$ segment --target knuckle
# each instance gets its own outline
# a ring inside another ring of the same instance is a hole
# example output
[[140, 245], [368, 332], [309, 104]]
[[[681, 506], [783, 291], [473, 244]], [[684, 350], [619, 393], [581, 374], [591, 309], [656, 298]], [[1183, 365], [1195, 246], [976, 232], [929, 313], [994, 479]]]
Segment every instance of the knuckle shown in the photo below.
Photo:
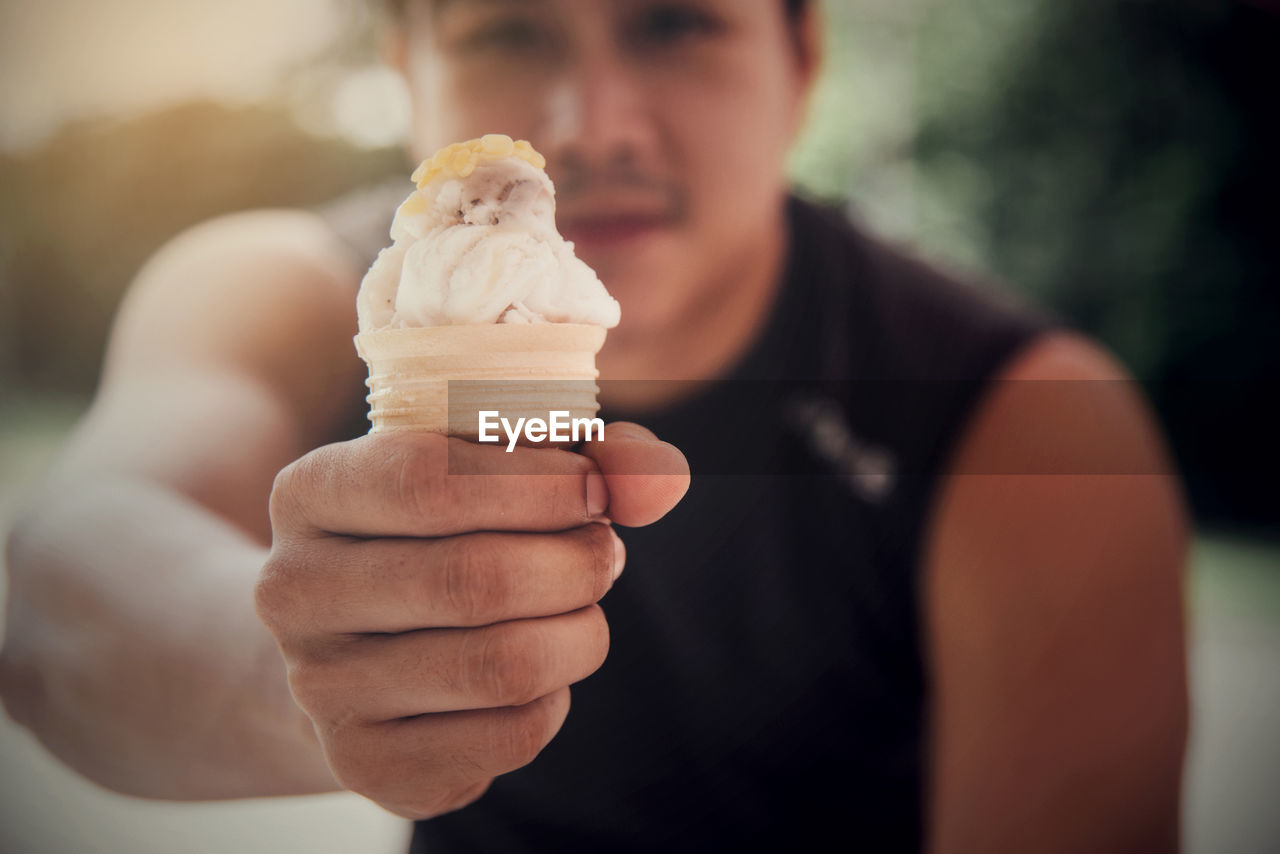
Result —
[[473, 670], [476, 681], [476, 694], [494, 706], [519, 706], [537, 698], [538, 670], [540, 659], [535, 633], [521, 630], [523, 626], [513, 624], [495, 626], [484, 630]]
[[590, 569], [589, 577], [591, 585], [591, 603], [602, 599], [612, 586], [614, 575], [615, 549], [613, 532], [604, 524], [587, 525], [586, 545]]
[[273, 634], [279, 635], [285, 626], [290, 604], [293, 598], [291, 589], [294, 572], [291, 561], [277, 549], [273, 549], [264, 563], [254, 586], [254, 605], [259, 618]]
[[297, 526], [306, 515], [306, 497], [317, 489], [322, 480], [322, 475], [325, 468], [332, 465], [332, 451], [327, 446], [314, 450], [293, 461], [281, 469], [275, 476], [269, 498], [269, 515], [274, 532], [286, 532]]
[[611, 636], [608, 621], [602, 609], [594, 605], [594, 618], [593, 623], [596, 630], [596, 657], [593, 672], [601, 667], [606, 659], [611, 645]]
[[584, 678], [599, 669], [606, 660], [610, 645], [610, 633], [607, 618], [599, 605], [592, 605], [580, 612], [581, 622], [577, 630], [580, 641], [576, 648], [581, 655], [577, 660], [580, 668], [573, 681]]
[[311, 717], [327, 721], [328, 694], [332, 690], [331, 677], [327, 668], [312, 660], [304, 660], [293, 663], [290, 667], [288, 678], [291, 693], [298, 705]]
[[378, 726], [342, 729], [324, 726], [316, 728], [321, 732], [325, 755], [335, 780], [343, 788], [366, 797], [399, 816], [413, 820], [424, 820], [464, 807], [481, 797], [491, 784], [494, 770], [483, 770], [477, 756], [444, 756], [438, 749], [425, 754], [415, 749], [406, 750], [403, 729]]
[[401, 440], [396, 453], [396, 496], [401, 505], [420, 516], [435, 516], [447, 509], [447, 474], [445, 437], [435, 434], [414, 434], [409, 438]]
[[380, 751], [352, 733], [337, 733], [326, 739], [325, 752], [330, 769], [337, 783], [343, 788], [376, 800], [386, 795], [385, 791], [388, 769]]
[[359, 686], [352, 683], [348, 669], [337, 666], [331, 661], [313, 654], [291, 665], [289, 676], [289, 683], [291, 692], [299, 706], [311, 717], [334, 729], [345, 729], [363, 721], [360, 700], [364, 693]]
[[594, 464], [586, 458], [582, 458], [574, 464], [578, 472], [544, 479], [544, 483], [548, 486], [546, 500], [553, 510], [554, 518], [576, 519], [585, 520], [589, 518], [585, 495], [583, 478], [594, 469]]
[[285, 466], [275, 475], [269, 497], [269, 517], [274, 531], [279, 532], [287, 529], [293, 517], [296, 504], [295, 493], [298, 476], [298, 467], [299, 463], [296, 461]]
[[254, 584], [253, 593], [254, 608], [260, 620], [279, 641], [287, 637], [297, 637], [318, 632], [323, 616], [318, 604], [324, 598], [317, 595], [324, 586], [312, 562], [318, 559], [316, 554], [308, 547], [276, 543], [267, 557]]
[[449, 611], [465, 625], [482, 625], [497, 620], [508, 595], [503, 574], [496, 571], [496, 557], [491, 549], [473, 538], [455, 537], [445, 541], [443, 576], [444, 587], [443, 598]]
[[493, 752], [496, 760], [505, 768], [512, 770], [531, 763], [553, 738], [559, 726], [552, 714], [552, 707], [546, 702], [531, 702], [505, 711], [501, 723], [493, 729]]

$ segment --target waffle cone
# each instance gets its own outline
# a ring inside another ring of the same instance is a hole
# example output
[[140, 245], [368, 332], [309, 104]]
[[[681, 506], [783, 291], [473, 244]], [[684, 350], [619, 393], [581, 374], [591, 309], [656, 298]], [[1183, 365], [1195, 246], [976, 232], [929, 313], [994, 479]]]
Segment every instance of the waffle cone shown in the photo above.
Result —
[[518, 418], [549, 418], [551, 411], [568, 411], [570, 418], [594, 418], [598, 410], [595, 356], [603, 344], [607, 330], [595, 325], [550, 323], [544, 324], [495, 324], [387, 329], [361, 333], [355, 337], [356, 349], [368, 365], [370, 431], [425, 430], [477, 440], [480, 410], [496, 411], [513, 423]]

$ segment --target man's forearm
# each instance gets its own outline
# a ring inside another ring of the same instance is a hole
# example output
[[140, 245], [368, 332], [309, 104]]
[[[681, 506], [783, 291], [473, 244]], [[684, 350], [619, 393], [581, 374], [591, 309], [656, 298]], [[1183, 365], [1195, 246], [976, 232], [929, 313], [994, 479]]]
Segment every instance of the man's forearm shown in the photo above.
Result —
[[65, 478], [46, 487], [30, 501], [13, 528], [7, 548], [10, 582], [5, 644], [0, 664], [0, 688], [9, 714], [33, 731], [52, 752], [95, 782], [132, 795], [173, 799], [210, 799], [318, 792], [336, 788], [307, 721], [288, 694], [283, 664], [273, 640], [253, 613], [252, 589], [266, 552], [232, 526], [180, 495], [150, 482], [111, 478], [82, 484]]

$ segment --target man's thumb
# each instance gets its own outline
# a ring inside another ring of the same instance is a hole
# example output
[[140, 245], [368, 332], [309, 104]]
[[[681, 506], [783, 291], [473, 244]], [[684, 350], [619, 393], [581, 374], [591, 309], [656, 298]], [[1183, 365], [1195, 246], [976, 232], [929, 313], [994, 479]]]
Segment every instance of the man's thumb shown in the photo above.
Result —
[[680, 501], [687, 491], [690, 483], [689, 467], [684, 455], [672, 445], [662, 441], [645, 428], [631, 422], [615, 422], [606, 426], [603, 441], [585, 442], [579, 452], [594, 460], [605, 479], [609, 492], [609, 504], [606, 513], [612, 522], [629, 527], [645, 526], [663, 517]]

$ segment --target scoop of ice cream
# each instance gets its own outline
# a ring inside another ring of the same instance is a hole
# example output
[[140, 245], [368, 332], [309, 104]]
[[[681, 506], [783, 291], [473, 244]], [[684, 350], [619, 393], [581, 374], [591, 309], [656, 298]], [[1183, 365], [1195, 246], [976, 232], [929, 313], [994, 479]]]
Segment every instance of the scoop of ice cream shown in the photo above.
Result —
[[544, 170], [545, 160], [527, 143], [498, 134], [444, 148], [419, 167], [413, 177], [419, 186], [397, 210], [390, 232], [393, 244], [382, 250], [365, 276], [357, 300], [361, 332], [384, 328], [499, 323], [585, 323], [610, 328], [618, 324], [621, 309], [591, 269], [573, 254], [573, 245], [562, 238], [555, 227], [555, 190]]

